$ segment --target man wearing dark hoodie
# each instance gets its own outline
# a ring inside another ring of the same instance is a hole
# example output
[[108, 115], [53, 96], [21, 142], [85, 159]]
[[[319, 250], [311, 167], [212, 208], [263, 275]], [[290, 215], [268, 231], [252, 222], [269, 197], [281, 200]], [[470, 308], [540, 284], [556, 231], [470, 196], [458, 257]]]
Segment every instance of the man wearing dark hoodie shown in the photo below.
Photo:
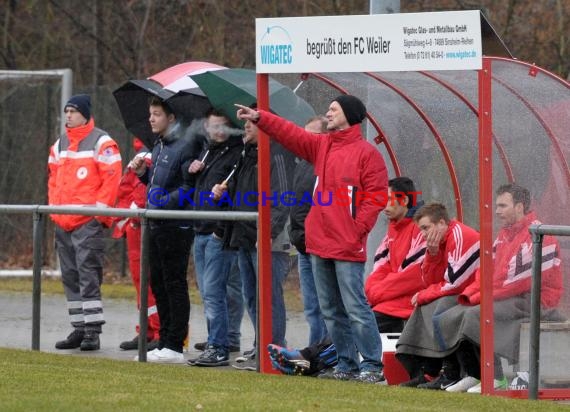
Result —
[[[357, 97], [349, 95], [340, 95], [332, 101], [326, 114], [329, 133], [318, 135], [308, 132], [294, 124], [269, 112], [238, 105], [238, 118], [252, 122], [290, 151], [314, 164], [317, 181], [313, 198], [314, 204], [306, 220], [306, 249], [311, 255], [319, 301], [326, 325], [338, 353], [338, 364], [333, 373], [322, 376], [342, 380], [356, 380], [372, 383], [385, 382], [381, 357], [381, 342], [373, 313], [364, 296], [364, 264], [366, 260], [366, 243], [368, 235], [375, 224], [382, 205], [374, 199], [374, 193], [386, 193], [388, 180], [386, 167], [380, 152], [363, 138], [360, 125], [366, 116], [366, 107]], [[363, 357], [361, 362], [358, 353]]]
[[[188, 332], [190, 305], [186, 272], [193, 239], [192, 221], [161, 219], [151, 219], [149, 223], [150, 229], [149, 249], [150, 263], [150, 285], [155, 298], [160, 321], [160, 336], [158, 346], [155, 350], [148, 352], [147, 361], [159, 363], [184, 363], [183, 344]], [[131, 162], [130, 166], [148, 188], [147, 197], [147, 209], [164, 210], [187, 210], [192, 206], [182, 196], [195, 186], [195, 177], [188, 172], [191, 162], [197, 159], [203, 147], [203, 140], [196, 138], [189, 140], [182, 136], [176, 117], [170, 106], [158, 98], [152, 98], [149, 107], [149, 120], [152, 130], [158, 137], [152, 151], [150, 168], [141, 157], [135, 157]]]

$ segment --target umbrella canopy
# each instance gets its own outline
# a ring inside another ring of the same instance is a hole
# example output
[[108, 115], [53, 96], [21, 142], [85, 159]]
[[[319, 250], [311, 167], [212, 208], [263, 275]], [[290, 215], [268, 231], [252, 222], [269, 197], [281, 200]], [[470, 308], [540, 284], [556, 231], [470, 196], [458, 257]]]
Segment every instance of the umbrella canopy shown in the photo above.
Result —
[[[212, 106], [226, 114], [235, 124], [242, 125], [243, 121], [238, 121], [236, 114], [237, 108], [233, 105], [237, 103], [248, 106], [257, 101], [257, 92], [256, 75], [255, 71], [246, 69], [228, 69], [226, 70], [212, 71], [190, 76], [198, 85], [208, 98]], [[299, 125], [303, 126], [309, 118], [315, 115], [314, 109], [304, 100], [296, 95], [290, 88], [271, 78], [269, 79], [270, 107], [273, 112]]]
[[189, 124], [193, 119], [203, 117], [211, 105], [197, 85], [188, 75], [202, 73], [209, 70], [221, 70], [226, 68], [212, 63], [195, 61], [183, 63], [173, 66], [151, 76], [144, 80], [130, 80], [117, 89], [113, 93], [123, 119], [126, 128], [151, 148], [154, 143], [154, 137], [148, 121], [149, 115], [148, 104], [151, 97], [155, 96], [168, 103], [180, 121], [184, 124]]
[[162, 85], [164, 89], [177, 93], [177, 92], [190, 89], [197, 89], [198, 86], [189, 76], [211, 71], [226, 69], [226, 67], [207, 62], [197, 61], [192, 61], [179, 64], [171, 67], [149, 77], [149, 79], [154, 81]]

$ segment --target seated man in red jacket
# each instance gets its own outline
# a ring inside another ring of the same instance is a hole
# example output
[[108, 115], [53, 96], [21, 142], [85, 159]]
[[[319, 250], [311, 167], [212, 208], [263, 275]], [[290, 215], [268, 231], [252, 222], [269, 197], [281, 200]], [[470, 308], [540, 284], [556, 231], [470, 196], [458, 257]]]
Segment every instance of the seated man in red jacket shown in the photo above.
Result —
[[[520, 324], [530, 318], [530, 304], [532, 241], [528, 227], [532, 224], [540, 224], [534, 212], [530, 211], [530, 194], [527, 189], [514, 184], [500, 186], [496, 193], [496, 215], [502, 226], [493, 245], [494, 270], [493, 275], [494, 320], [495, 377], [494, 389], [507, 389], [499, 357], [503, 357], [512, 363], [518, 363]], [[437, 345], [431, 356], [441, 356], [450, 353], [456, 356], [463, 372], [463, 379], [445, 390], [453, 392], [481, 393], [479, 356], [480, 334], [480, 272], [477, 271], [475, 280], [451, 303], [452, 307], [433, 317], [433, 323]], [[562, 294], [563, 286], [559, 246], [555, 236], [545, 236], [542, 251], [542, 274], [541, 315], [543, 320], [561, 321], [560, 315], [556, 309]]]
[[388, 230], [375, 255], [374, 269], [365, 282], [365, 293], [375, 315], [380, 333], [398, 333], [403, 330], [405, 322], [411, 314], [414, 308], [411, 303], [411, 297], [422, 289], [421, 273], [421, 265], [424, 259], [426, 248], [426, 242], [413, 219], [415, 213], [424, 203], [417, 200], [417, 193], [413, 181], [406, 177], [399, 177], [389, 180], [388, 203], [384, 211], [389, 220]]
[[[407, 177], [398, 177], [388, 181], [388, 202], [384, 211], [389, 221], [387, 233], [376, 251], [374, 269], [365, 282], [365, 292], [368, 302], [372, 307], [380, 333], [397, 333], [402, 331], [405, 322], [414, 309], [411, 303], [412, 296], [422, 288], [421, 267], [426, 249], [426, 243], [418, 227], [413, 220], [413, 215], [423, 202], [417, 200], [417, 193], [413, 181]], [[268, 349], [275, 368], [286, 374], [313, 375], [321, 370], [334, 366], [336, 362], [336, 349], [329, 339], [300, 350], [284, 348], [276, 345], [269, 345]]]
[[[479, 265], [479, 234], [476, 230], [450, 218], [444, 204], [434, 203], [422, 207], [414, 214], [414, 219], [426, 240], [427, 250], [421, 269], [422, 289], [412, 297], [411, 303], [416, 306], [397, 343], [396, 356], [406, 369], [412, 380], [400, 386], [415, 386], [429, 389], [433, 388], [444, 389], [459, 381], [459, 366], [455, 356], [443, 356], [436, 358], [431, 357], [433, 351], [429, 351], [436, 343], [434, 335], [437, 332], [432, 325], [432, 318], [441, 312], [441, 305], [454, 300], [472, 282]], [[437, 376], [439, 372], [439, 377], [428, 382], [425, 376]]]

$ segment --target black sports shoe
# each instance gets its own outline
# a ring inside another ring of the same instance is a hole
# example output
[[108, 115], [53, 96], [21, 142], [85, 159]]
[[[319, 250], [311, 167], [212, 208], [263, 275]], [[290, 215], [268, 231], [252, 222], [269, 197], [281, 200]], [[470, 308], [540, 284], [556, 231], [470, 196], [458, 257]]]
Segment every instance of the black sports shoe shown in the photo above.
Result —
[[68, 336], [65, 340], [63, 340], [56, 342], [55, 347], [57, 349], [75, 349], [80, 347], [82, 342], [84, 338], [84, 330], [74, 329], [74, 331], [70, 334]]
[[229, 366], [229, 354], [227, 350], [217, 347], [209, 346], [196, 360], [194, 363], [194, 366], [211, 366], [209, 367], [218, 366]]
[[93, 332], [85, 332], [84, 337], [80, 345], [80, 350], [83, 351], [90, 351], [99, 350], [100, 346], [99, 333]]
[[451, 377], [447, 376], [445, 370], [442, 370], [437, 378], [429, 382], [422, 384], [418, 385], [417, 388], [423, 389], [440, 390], [444, 390], [458, 382], [461, 379], [458, 377]]
[[402, 387], [418, 387], [418, 385], [427, 383], [428, 381], [425, 374], [423, 374], [423, 373], [408, 381], [400, 383], [399, 386]]
[[186, 361], [187, 365], [191, 366], [195, 366], [196, 362], [198, 361], [199, 357], [194, 357], [196, 358], [190, 358]]
[[321, 379], [330, 379], [346, 381], [351, 380], [356, 380], [360, 373], [349, 371], [342, 371], [330, 368], [321, 372], [317, 377]]
[[[206, 350], [208, 346], [208, 342], [207, 341], [203, 342], [195, 343], [194, 348], [199, 351], [204, 351]], [[239, 345], [230, 345], [229, 348], [229, 352], [232, 353], [236, 353], [241, 351], [241, 349]]]
[[[137, 335], [131, 340], [125, 341], [120, 344], [120, 349], [125, 350], [137, 350], [138, 348], [138, 344], [139, 336]], [[148, 340], [147, 338], [147, 351], [150, 351], [154, 349], [158, 346], [158, 340]]]
[[355, 380], [359, 381], [359, 382], [376, 384], [383, 385], [387, 385], [387, 382], [382, 371], [362, 371], [356, 376]]
[[138, 349], [138, 344], [139, 336], [137, 335], [131, 340], [121, 342], [119, 347], [123, 350], [134, 350]]

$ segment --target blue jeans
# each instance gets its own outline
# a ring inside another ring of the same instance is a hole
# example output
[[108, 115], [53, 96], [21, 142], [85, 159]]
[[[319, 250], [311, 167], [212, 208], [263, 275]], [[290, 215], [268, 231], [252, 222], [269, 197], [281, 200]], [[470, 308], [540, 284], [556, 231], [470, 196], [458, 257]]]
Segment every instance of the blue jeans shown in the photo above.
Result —
[[203, 292], [203, 278], [205, 263], [205, 252], [206, 246], [208, 242], [208, 236], [206, 235], [195, 234], [193, 249], [193, 254], [196, 280], [198, 288], [202, 301], [204, 301]]
[[311, 263], [311, 256], [308, 254], [298, 253], [298, 269], [305, 317], [309, 325], [310, 334], [309, 335], [309, 346], [316, 344], [322, 341], [328, 334], [323, 318], [319, 304]]
[[231, 250], [232, 258], [231, 267], [227, 284], [227, 299], [229, 323], [228, 336], [230, 346], [240, 347], [241, 335], [241, 324], [244, 312], [244, 299], [242, 293], [242, 283], [237, 258], [237, 252]]
[[[364, 293], [364, 263], [326, 259], [312, 255], [315, 282], [323, 316], [332, 340], [336, 347], [338, 358], [337, 370], [347, 372], [370, 371], [378, 371], [382, 369], [381, 357], [382, 347], [379, 333], [373, 312], [366, 300]], [[362, 355], [363, 360], [359, 363], [357, 351]]]
[[[272, 343], [282, 346], [286, 345], [285, 337], [286, 329], [286, 312], [283, 291], [283, 283], [289, 270], [289, 257], [287, 253], [283, 252], [272, 252]], [[247, 311], [256, 331], [257, 309], [257, 249], [252, 249], [240, 248], [238, 252], [238, 263], [242, 281], [242, 289]]]
[[[196, 264], [197, 279], [201, 279], [199, 285], [204, 304], [204, 308], [208, 327], [208, 344], [217, 347], [221, 347], [227, 349], [229, 345], [228, 336], [228, 308], [226, 299], [228, 278], [232, 260], [232, 252], [224, 249], [222, 240], [211, 234], [209, 235], [196, 235], [194, 253], [198, 263]], [[197, 274], [201, 272], [201, 276]]]

